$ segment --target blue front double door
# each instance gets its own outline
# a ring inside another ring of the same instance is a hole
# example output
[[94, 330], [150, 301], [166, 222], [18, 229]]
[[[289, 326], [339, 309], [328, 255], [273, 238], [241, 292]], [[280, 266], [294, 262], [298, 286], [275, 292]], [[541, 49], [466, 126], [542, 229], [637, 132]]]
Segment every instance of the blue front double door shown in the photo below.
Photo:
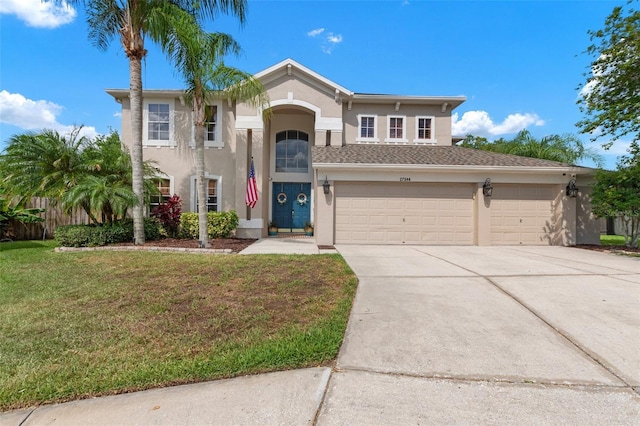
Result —
[[275, 182], [273, 185], [273, 220], [281, 231], [287, 229], [291, 231], [304, 228], [305, 224], [310, 221], [311, 215], [310, 211], [311, 207], [311, 183], [291, 183]]

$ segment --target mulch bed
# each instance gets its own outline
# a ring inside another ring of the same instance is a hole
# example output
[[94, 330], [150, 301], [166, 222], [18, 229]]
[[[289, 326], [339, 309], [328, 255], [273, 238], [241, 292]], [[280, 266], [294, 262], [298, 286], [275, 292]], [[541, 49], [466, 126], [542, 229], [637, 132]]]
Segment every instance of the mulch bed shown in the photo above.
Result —
[[[209, 241], [210, 247], [206, 247], [209, 249], [230, 249], [233, 253], [237, 253], [254, 243], [256, 239], [223, 238], [222, 238], [217, 239], [213, 239]], [[199, 248], [197, 240], [185, 239], [166, 238], [161, 240], [147, 241], [143, 246], [150, 247], [160, 247], [183, 248], [188, 248], [195, 249]], [[134, 243], [122, 243], [116, 245], [123, 246], [132, 246]]]
[[632, 255], [636, 255], [640, 256], [640, 247], [628, 247], [621, 245], [600, 245], [584, 244], [580, 244], [575, 246], [577, 248], [603, 252]]

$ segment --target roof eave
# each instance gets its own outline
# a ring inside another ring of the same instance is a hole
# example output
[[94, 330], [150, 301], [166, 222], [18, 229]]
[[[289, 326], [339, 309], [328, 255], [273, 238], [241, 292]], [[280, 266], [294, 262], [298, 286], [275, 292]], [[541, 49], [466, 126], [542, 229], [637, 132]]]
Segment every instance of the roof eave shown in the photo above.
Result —
[[398, 170], [433, 171], [454, 173], [461, 172], [488, 172], [497, 173], [540, 174], [559, 173], [557, 172], [585, 175], [591, 175], [595, 174], [595, 169], [588, 168], [577, 166], [537, 167], [531, 166], [489, 166], [467, 165], [443, 165], [421, 164], [388, 164], [366, 163], [319, 163], [313, 162], [312, 167], [319, 170], [361, 170], [365, 169], [382, 171], [387, 170]]
[[445, 105], [450, 106], [452, 111], [468, 99], [464, 96], [419, 96], [401, 95], [379, 94], [372, 94], [354, 93], [350, 100], [356, 102], [360, 101], [368, 103], [380, 103], [399, 102], [409, 104]]

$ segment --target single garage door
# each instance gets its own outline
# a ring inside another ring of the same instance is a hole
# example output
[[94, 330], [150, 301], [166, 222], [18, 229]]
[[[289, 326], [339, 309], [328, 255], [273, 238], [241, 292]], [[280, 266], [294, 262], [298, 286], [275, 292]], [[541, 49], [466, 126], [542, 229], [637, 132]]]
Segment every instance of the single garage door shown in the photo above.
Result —
[[549, 237], [555, 225], [552, 220], [553, 216], [553, 206], [555, 197], [554, 190], [558, 186], [550, 185], [507, 185], [493, 184], [494, 188], [490, 206], [491, 224], [491, 245], [546, 245], [550, 244]]
[[434, 184], [406, 182], [337, 182], [335, 186], [336, 198], [336, 243], [387, 244], [434, 244], [471, 245], [473, 240], [473, 223], [472, 186], [467, 184]]

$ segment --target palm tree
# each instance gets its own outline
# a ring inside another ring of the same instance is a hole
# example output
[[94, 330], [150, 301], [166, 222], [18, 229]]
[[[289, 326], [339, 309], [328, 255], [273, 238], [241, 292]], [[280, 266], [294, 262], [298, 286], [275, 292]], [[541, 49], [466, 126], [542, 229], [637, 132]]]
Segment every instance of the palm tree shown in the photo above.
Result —
[[576, 136], [570, 134], [558, 135], [557, 134], [546, 136], [539, 140], [532, 136], [528, 130], [521, 130], [512, 140], [506, 140], [501, 138], [493, 142], [488, 142], [486, 138], [476, 137], [469, 134], [462, 143], [461, 146], [479, 149], [494, 152], [536, 158], [551, 160], [570, 164], [574, 164], [580, 160], [591, 160], [598, 165], [602, 163], [602, 157], [593, 149], [585, 146]]
[[147, 37], [164, 48], [176, 17], [213, 18], [220, 12], [231, 13], [239, 18], [242, 24], [245, 20], [246, 0], [60, 0], [53, 0], [59, 3], [81, 4], [86, 8], [89, 31], [89, 37], [98, 48], [106, 50], [113, 38], [119, 37], [125, 54], [129, 60], [132, 145], [131, 144], [132, 170], [132, 188], [139, 202], [133, 209], [134, 235], [136, 244], [143, 244], [145, 239], [143, 224], [144, 206], [142, 136], [143, 121], [141, 64], [147, 53], [144, 42]]
[[195, 21], [191, 20], [174, 26], [177, 29], [167, 45], [167, 54], [185, 81], [187, 98], [192, 103], [196, 161], [196, 178], [198, 205], [199, 231], [199, 240], [204, 247], [208, 246], [207, 217], [207, 190], [205, 182], [205, 163], [204, 146], [207, 111], [206, 99], [221, 93], [230, 100], [246, 101], [255, 106], [269, 103], [263, 85], [251, 75], [235, 68], [224, 66], [223, 57], [229, 53], [238, 54], [240, 50], [239, 46], [230, 35], [219, 33], [207, 33], [202, 31]]
[[[112, 131], [109, 135], [98, 137], [89, 143], [82, 151], [82, 162], [85, 173], [78, 179], [76, 185], [68, 189], [61, 197], [61, 203], [67, 213], [78, 207], [83, 207], [93, 222], [111, 222], [124, 218], [129, 208], [136, 206], [138, 200], [132, 189], [131, 175], [132, 165], [130, 154], [124, 149], [117, 132]], [[153, 162], [145, 161], [143, 165], [143, 173], [146, 178], [153, 177], [161, 173]], [[158, 189], [150, 179], [144, 179], [144, 187], [145, 201]]]
[[54, 205], [69, 188], [74, 186], [85, 172], [85, 168], [82, 158], [82, 151], [89, 143], [88, 139], [78, 136], [82, 128], [75, 128], [68, 136], [64, 136], [53, 130], [44, 130], [40, 133], [30, 132], [12, 136], [4, 152], [0, 157], [0, 170], [4, 187], [11, 194], [27, 197], [36, 196], [50, 198]]
[[69, 190], [65, 192], [61, 199], [61, 204], [67, 213], [73, 210], [78, 206], [86, 206], [85, 210], [94, 223], [110, 223], [124, 218], [129, 208], [137, 203], [137, 197], [133, 192], [130, 185], [122, 181], [112, 181], [106, 176], [86, 175], [81, 179], [79, 183]]
[[[128, 152], [123, 149], [117, 132], [91, 140], [78, 136], [82, 128], [76, 128], [66, 137], [53, 130], [44, 130], [39, 133], [29, 132], [13, 136], [4, 152], [0, 157], [0, 184], [9, 196], [22, 198], [39, 197], [49, 198], [51, 205], [61, 204], [67, 212], [81, 207], [95, 223], [99, 221], [98, 214], [102, 215], [102, 221], [110, 221], [123, 217], [129, 208], [137, 204], [138, 200], [132, 190], [131, 177], [132, 162]], [[146, 177], [153, 177], [161, 173], [152, 162], [143, 162], [143, 170]], [[145, 195], [147, 196], [157, 190], [150, 179], [145, 179]], [[114, 197], [108, 201], [103, 197]]]

